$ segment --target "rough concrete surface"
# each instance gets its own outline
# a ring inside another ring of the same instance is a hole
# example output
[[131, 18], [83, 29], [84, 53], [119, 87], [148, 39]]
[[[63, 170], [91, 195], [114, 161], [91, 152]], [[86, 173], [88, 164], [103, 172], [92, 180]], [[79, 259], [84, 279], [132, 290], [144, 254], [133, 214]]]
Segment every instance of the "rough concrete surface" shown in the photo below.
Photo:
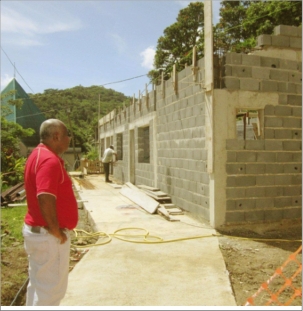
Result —
[[[69, 274], [69, 282], [66, 295], [60, 306], [97, 306], [106, 308], [110, 306], [134, 306], [149, 307], [172, 306], [236, 306], [224, 260], [220, 250], [215, 230], [185, 214], [176, 216], [180, 221], [168, 221], [157, 214], [150, 214], [135, 204], [120, 193], [120, 189], [104, 182], [103, 175], [88, 175], [83, 178], [94, 186], [89, 189], [79, 182], [74, 182], [80, 199], [84, 201], [85, 208], [94, 225], [97, 232], [102, 232], [111, 236], [111, 241], [103, 245], [90, 247], [87, 253]], [[144, 234], [144, 230], [149, 234], [146, 241], [132, 237], [126, 237], [137, 242], [132, 242], [120, 240], [114, 234], [116, 230], [125, 228], [144, 228], [117, 232], [121, 234], [127, 233]], [[106, 239], [101, 236], [97, 243], [103, 243]]]

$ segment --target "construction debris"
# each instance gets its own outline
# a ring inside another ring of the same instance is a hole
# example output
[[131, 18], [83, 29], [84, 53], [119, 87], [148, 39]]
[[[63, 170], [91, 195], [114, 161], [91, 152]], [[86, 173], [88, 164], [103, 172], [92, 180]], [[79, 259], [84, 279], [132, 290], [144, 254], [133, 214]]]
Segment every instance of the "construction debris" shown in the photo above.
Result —
[[177, 215], [182, 215], [185, 213], [171, 202], [171, 197], [166, 194], [168, 193], [162, 192], [159, 188], [155, 188], [143, 185], [136, 186], [129, 182], [126, 182], [121, 189], [120, 193], [127, 197], [134, 202], [147, 211], [152, 214], [156, 212], [167, 220], [172, 221], [181, 221], [178, 219], [172, 216]]
[[14, 202], [18, 202], [23, 201], [26, 197], [25, 189], [24, 186], [24, 182], [22, 182], [8, 189], [1, 193], [1, 206], [6, 206], [10, 203]]

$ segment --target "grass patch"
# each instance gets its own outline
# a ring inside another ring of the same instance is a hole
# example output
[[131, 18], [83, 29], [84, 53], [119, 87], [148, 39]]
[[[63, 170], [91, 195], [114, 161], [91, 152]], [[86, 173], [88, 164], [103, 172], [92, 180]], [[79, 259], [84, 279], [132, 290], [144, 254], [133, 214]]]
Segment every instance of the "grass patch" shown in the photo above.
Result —
[[[24, 222], [24, 218], [27, 210], [26, 202], [24, 205], [20, 206], [9, 207], [1, 208], [1, 237], [6, 237], [1, 239], [1, 249], [3, 246], [7, 246], [7, 243], [11, 243], [11, 241], [16, 241], [23, 242], [22, 227]], [[6, 236], [10, 236], [8, 240]]]

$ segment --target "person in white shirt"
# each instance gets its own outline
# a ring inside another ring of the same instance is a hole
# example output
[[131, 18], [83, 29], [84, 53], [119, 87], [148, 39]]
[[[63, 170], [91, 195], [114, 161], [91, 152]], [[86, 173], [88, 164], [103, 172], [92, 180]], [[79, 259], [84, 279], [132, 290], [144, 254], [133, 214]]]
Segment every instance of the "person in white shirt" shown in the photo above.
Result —
[[102, 159], [103, 166], [104, 168], [105, 178], [105, 182], [112, 183], [111, 179], [110, 181], [109, 179], [110, 163], [114, 162], [113, 161], [113, 155], [115, 155], [115, 163], [117, 160], [117, 154], [114, 150], [114, 146], [112, 145], [110, 145], [104, 152]]

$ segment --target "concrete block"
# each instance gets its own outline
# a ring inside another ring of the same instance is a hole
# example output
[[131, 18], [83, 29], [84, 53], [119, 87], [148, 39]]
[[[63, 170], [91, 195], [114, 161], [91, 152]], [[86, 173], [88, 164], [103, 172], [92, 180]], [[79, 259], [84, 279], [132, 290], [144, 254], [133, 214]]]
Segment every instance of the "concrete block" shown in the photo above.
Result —
[[272, 105], [266, 105], [264, 109], [264, 114], [267, 115], [274, 115], [276, 114], [275, 109], [276, 106]]
[[285, 164], [283, 165], [284, 169], [284, 173], [288, 174], [289, 173], [297, 173], [295, 174], [300, 173], [302, 173], [302, 164], [300, 163], [293, 163], [291, 164]]
[[274, 176], [275, 182], [274, 184], [277, 185], [281, 185], [279, 186], [286, 185], [291, 185], [292, 183], [292, 175], [288, 175], [282, 174], [280, 175], [276, 175]]
[[292, 156], [292, 161], [295, 162], [302, 162], [302, 152], [300, 151], [298, 152], [290, 152], [289, 154], [293, 155]]
[[288, 105], [288, 95], [284, 94], [279, 94], [279, 99], [278, 101], [279, 105]]
[[274, 198], [278, 196], [283, 196], [283, 187], [281, 186], [272, 186], [268, 185], [270, 186], [264, 188], [265, 190], [265, 195], [266, 197], [270, 197]]
[[268, 68], [260, 67], [262, 68], [258, 67], [252, 67], [252, 78], [257, 79], [269, 79], [270, 73], [270, 69]]
[[227, 162], [237, 162], [237, 158], [236, 157], [237, 153], [235, 152], [227, 151]]
[[275, 209], [271, 210], [264, 210], [264, 221], [270, 221], [274, 222], [283, 219], [283, 210], [281, 209]]
[[275, 162], [276, 160], [276, 153], [274, 152], [257, 152], [256, 157], [256, 161], [259, 162]]
[[270, 79], [272, 80], [283, 81], [288, 82], [289, 76], [289, 72], [284, 70], [274, 69], [270, 69]]
[[264, 140], [246, 140], [245, 143], [245, 149], [248, 150], [264, 150], [265, 146], [265, 144]]
[[250, 222], [260, 222], [264, 221], [264, 210], [256, 210], [252, 211], [246, 211], [245, 214], [245, 221]]
[[302, 95], [287, 95], [287, 104], [290, 105], [298, 106], [302, 106]]
[[283, 120], [283, 127], [286, 128], [290, 128], [301, 129], [302, 127], [302, 118], [288, 117], [284, 117]]
[[265, 92], [277, 92], [278, 90], [278, 85], [277, 81], [263, 80], [261, 81], [260, 82], [260, 91]]
[[226, 64], [230, 64], [241, 65], [242, 63], [242, 54], [233, 52], [229, 53], [227, 53], [226, 56]]
[[229, 77], [223, 77], [223, 88], [232, 89], [239, 89], [240, 87], [240, 82], [239, 78]]
[[245, 174], [245, 165], [243, 164], [226, 164], [226, 171], [228, 175], [234, 175], [241, 174]]
[[290, 38], [287, 36], [272, 36], [272, 46], [277, 47], [289, 47], [290, 45]]
[[254, 176], [235, 176], [236, 187], [243, 187], [247, 186], [247, 187], [251, 186], [255, 186], [256, 184], [256, 177]]
[[[282, 129], [276, 129], [274, 130], [275, 132], [275, 139], [281, 139], [281, 140], [286, 139], [292, 139], [292, 134], [293, 136], [292, 130]], [[274, 150], [279, 150], [283, 149], [283, 144], [280, 140], [280, 142], [279, 141], [280, 149], [276, 149]]]
[[244, 150], [245, 148], [245, 141], [243, 140], [231, 139], [227, 139], [226, 142], [226, 149], [229, 150]]
[[290, 38], [289, 39], [289, 46], [294, 49], [302, 49], [302, 38], [298, 38], [292, 37]]
[[256, 176], [256, 185], [259, 186], [271, 186], [275, 184], [275, 176], [271, 175], [259, 175], [261, 176]]
[[288, 116], [292, 115], [292, 107], [286, 106], [281, 106], [277, 105], [279, 106], [274, 106], [274, 114], [278, 116]]
[[283, 149], [286, 151], [291, 151], [289, 150], [296, 151], [302, 150], [301, 147], [301, 142], [299, 141], [283, 141]]
[[291, 112], [291, 114], [296, 117], [302, 117], [302, 107], [291, 107], [292, 114]]
[[246, 174], [254, 174], [252, 175], [260, 174], [264, 174], [265, 172], [265, 164], [255, 163], [249, 163], [251, 164], [246, 164], [246, 168], [245, 170]]
[[296, 85], [295, 83], [283, 82], [278, 82], [278, 92], [287, 93], [292, 93], [296, 94], [298, 93], [297, 90]]
[[280, 208], [286, 207], [290, 207], [292, 204], [292, 198], [290, 197], [277, 197], [279, 198], [275, 198], [274, 201], [275, 207]]
[[245, 213], [242, 211], [236, 211], [230, 212], [230, 211], [226, 213], [226, 220], [225, 218], [226, 224], [230, 224], [237, 223], [237, 224], [241, 223], [245, 221]]
[[298, 62], [294, 60], [284, 59], [280, 59], [279, 63], [280, 65], [280, 69], [286, 70], [290, 70], [297, 71], [298, 69]]
[[279, 117], [267, 117], [266, 115], [264, 122], [264, 126], [267, 127], [271, 127], [269, 128], [276, 127], [274, 128], [278, 127], [282, 127], [283, 125], [283, 118]]
[[224, 64], [223, 76], [232, 76], [232, 68], [233, 66], [229, 64], [225, 65]]
[[240, 198], [244, 198], [246, 195], [246, 188], [226, 188], [226, 195], [227, 199]]
[[302, 187], [298, 186], [287, 186], [283, 187], [283, 195], [286, 196], [298, 196], [302, 195]]
[[241, 90], [252, 91], [259, 91], [260, 88], [260, 84], [259, 80], [255, 79], [247, 78], [241, 78], [240, 81], [240, 88]]
[[247, 151], [240, 152], [242, 151], [236, 153], [236, 161], [239, 162], [255, 162], [256, 160], [256, 154], [255, 152]]
[[302, 218], [302, 207], [300, 206], [296, 208], [288, 208], [284, 210], [283, 211], [283, 219], [298, 219]]
[[263, 34], [264, 35], [259, 35], [257, 38], [257, 46], [270, 46], [272, 43], [272, 37], [271, 35]]
[[302, 94], [302, 84], [295, 84], [296, 90], [296, 94]]
[[232, 66], [232, 76], [241, 77], [250, 78], [252, 75], [252, 68], [248, 66]]
[[298, 83], [302, 83], [302, 73], [289, 72], [288, 75], [288, 80], [289, 82]]
[[256, 198], [255, 201], [255, 207], [258, 209], [264, 209], [273, 208], [274, 206], [274, 198]]
[[274, 129], [266, 128], [265, 127], [264, 134], [264, 138], [267, 139], [274, 139], [275, 137], [275, 131]]
[[244, 199], [240, 199], [236, 200], [235, 205], [235, 209], [238, 210], [245, 210], [254, 209], [255, 207], [255, 199], [243, 198]]
[[302, 62], [298, 62], [298, 68], [297, 68], [299, 72], [303, 73], [302, 72]]
[[302, 140], [302, 131], [300, 130], [292, 130], [292, 139], [297, 139]]
[[249, 66], [255, 66], [257, 67], [261, 65], [261, 57], [257, 55], [254, 55], [242, 54], [242, 65]]
[[292, 206], [298, 206], [302, 207], [302, 196], [298, 196], [296, 197], [292, 197]]
[[[265, 150], [283, 150], [283, 145], [282, 141], [272, 140], [265, 140]], [[276, 135], [276, 130], [274, 130], [275, 134], [275, 138], [277, 138]]]
[[248, 197], [265, 197], [265, 188], [263, 187], [247, 187], [245, 191], [245, 196]]
[[261, 57], [261, 66], [263, 67], [278, 68], [280, 67], [279, 63], [279, 59], [278, 58], [268, 57]]
[[276, 157], [277, 162], [293, 162], [293, 154], [289, 152], [277, 152]]
[[295, 174], [297, 175], [292, 175], [291, 178], [291, 183], [289, 184], [294, 185], [302, 185], [302, 174]]
[[282, 164], [266, 164], [266, 174], [280, 174], [284, 172], [284, 165]]
[[294, 37], [298, 36], [298, 28], [300, 27], [285, 25], [279, 25], [275, 27], [274, 26], [273, 34], [276, 36], [285, 36]]
[[227, 176], [226, 183], [226, 187], [236, 187], [236, 176]]

